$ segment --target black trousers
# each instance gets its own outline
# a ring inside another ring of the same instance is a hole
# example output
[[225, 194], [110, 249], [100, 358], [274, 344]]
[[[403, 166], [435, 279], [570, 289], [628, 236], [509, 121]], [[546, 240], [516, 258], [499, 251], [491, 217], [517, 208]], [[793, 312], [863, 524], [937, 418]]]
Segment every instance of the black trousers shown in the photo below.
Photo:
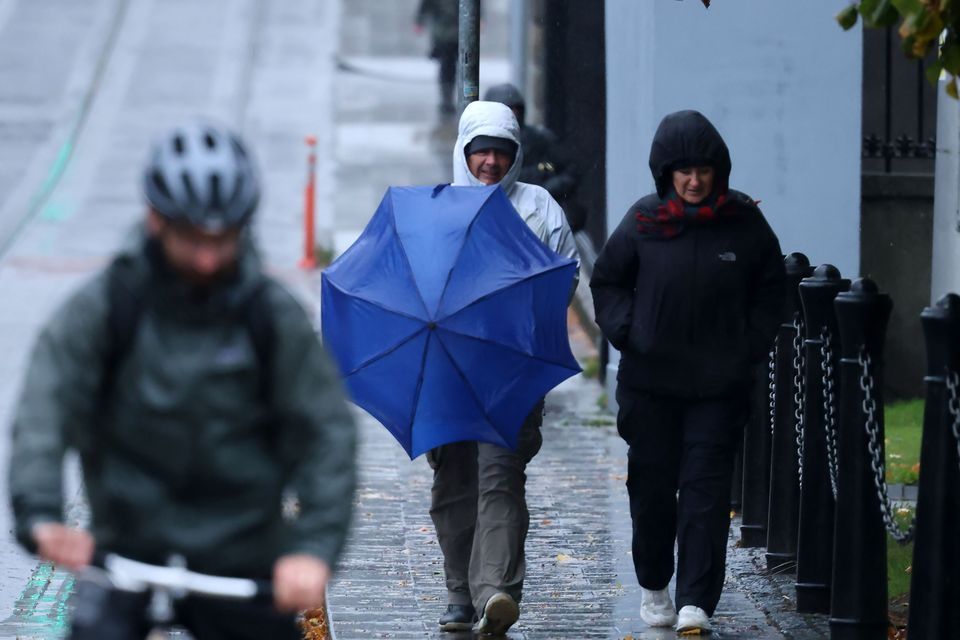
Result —
[[[176, 623], [187, 629], [196, 640], [300, 640], [303, 636], [297, 625], [295, 615], [278, 613], [269, 601], [240, 601], [221, 599], [189, 597], [175, 603]], [[71, 599], [73, 613], [69, 640], [143, 640], [152, 627], [146, 616], [149, 595], [119, 591], [82, 579], [76, 582], [76, 590]]]
[[718, 603], [724, 582], [726, 546], [730, 522], [730, 498], [734, 455], [747, 417], [747, 390], [720, 399], [692, 400], [649, 394], [620, 385], [617, 391], [619, 432], [629, 446], [627, 483], [633, 528], [632, 551], [636, 574], [641, 587], [653, 590], [666, 588], [674, 572], [674, 541], [678, 545], [675, 606], [696, 605], [712, 615]]

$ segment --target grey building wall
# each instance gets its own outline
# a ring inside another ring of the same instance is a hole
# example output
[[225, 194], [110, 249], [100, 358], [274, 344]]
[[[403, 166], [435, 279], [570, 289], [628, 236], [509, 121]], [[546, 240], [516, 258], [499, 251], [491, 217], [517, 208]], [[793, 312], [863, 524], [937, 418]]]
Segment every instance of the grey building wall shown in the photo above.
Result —
[[695, 108], [712, 120], [728, 142], [733, 162], [731, 185], [760, 200], [764, 212], [779, 237], [784, 251], [804, 251], [813, 263], [832, 262], [846, 275], [856, 275], [860, 264], [861, 33], [843, 32], [833, 19], [837, 3], [826, 0], [800, 2], [749, 0], [714, 3], [708, 11], [698, 2], [606, 0], [607, 73], [607, 191], [608, 229], [614, 228], [631, 202], [654, 188], [646, 162], [653, 133], [662, 116], [678, 109]]

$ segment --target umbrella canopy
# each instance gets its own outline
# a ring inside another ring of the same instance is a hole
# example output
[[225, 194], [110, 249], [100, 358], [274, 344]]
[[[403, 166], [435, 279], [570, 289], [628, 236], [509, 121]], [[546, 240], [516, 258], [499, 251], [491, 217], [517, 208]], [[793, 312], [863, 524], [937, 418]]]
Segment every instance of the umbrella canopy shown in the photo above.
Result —
[[515, 449], [521, 424], [534, 405], [553, 387], [581, 370], [568, 347], [566, 312], [576, 264], [547, 248], [524, 223], [500, 187], [439, 187], [390, 187], [370, 222], [357, 241], [322, 274], [322, 327], [324, 342], [337, 360], [354, 401], [381, 422], [413, 458], [437, 446], [463, 440], [483, 441]]

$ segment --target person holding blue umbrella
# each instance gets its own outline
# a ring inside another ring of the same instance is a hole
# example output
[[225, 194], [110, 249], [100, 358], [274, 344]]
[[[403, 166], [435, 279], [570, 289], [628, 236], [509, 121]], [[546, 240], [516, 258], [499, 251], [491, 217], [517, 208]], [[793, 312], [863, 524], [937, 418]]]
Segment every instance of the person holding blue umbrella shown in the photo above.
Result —
[[[537, 404], [522, 425], [516, 450], [484, 442], [465, 441], [444, 445], [428, 452], [428, 460], [434, 471], [431, 511], [443, 555], [449, 606], [439, 621], [442, 631], [472, 630], [484, 634], [503, 634], [517, 621], [525, 571], [524, 547], [529, 521], [525, 495], [525, 467], [540, 449], [543, 401]], [[577, 248], [561, 207], [543, 187], [517, 182], [523, 152], [519, 143], [520, 129], [514, 114], [504, 104], [478, 101], [468, 105], [460, 118], [458, 138], [453, 151], [453, 186], [479, 186], [499, 184], [526, 224], [545, 245], [562, 256], [577, 259]]]

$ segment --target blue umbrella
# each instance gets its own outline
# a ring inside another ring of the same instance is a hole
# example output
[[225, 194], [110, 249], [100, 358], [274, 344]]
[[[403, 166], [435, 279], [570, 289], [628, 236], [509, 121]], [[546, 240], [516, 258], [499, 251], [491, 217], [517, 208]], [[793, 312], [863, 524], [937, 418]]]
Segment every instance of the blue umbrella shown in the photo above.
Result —
[[526, 226], [500, 187], [390, 187], [370, 222], [355, 243], [322, 273], [322, 326], [324, 342], [337, 360], [354, 401], [381, 422], [413, 458], [437, 446], [458, 441], [483, 441], [515, 449], [521, 424], [534, 405], [552, 388], [581, 369], [570, 351], [566, 327], [566, 311], [576, 263], [551, 251]]

